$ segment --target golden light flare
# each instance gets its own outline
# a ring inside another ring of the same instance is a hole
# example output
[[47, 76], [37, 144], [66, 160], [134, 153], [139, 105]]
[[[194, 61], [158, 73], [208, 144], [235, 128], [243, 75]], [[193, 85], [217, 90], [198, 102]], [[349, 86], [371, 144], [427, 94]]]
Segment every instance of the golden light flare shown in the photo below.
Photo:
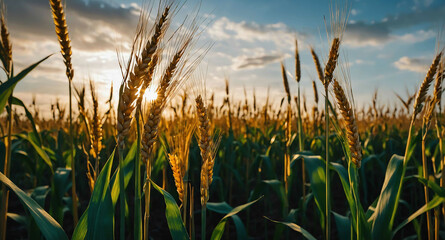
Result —
[[158, 95], [156, 90], [158, 89], [151, 87], [147, 88], [147, 89], [144, 94], [144, 99], [149, 102], [153, 101], [157, 99], [157, 95]]

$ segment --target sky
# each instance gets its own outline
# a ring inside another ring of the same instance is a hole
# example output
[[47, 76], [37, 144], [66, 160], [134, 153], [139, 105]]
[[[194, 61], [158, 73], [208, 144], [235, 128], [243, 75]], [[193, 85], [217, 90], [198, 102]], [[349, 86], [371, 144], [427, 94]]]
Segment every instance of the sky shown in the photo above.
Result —
[[[205, 69], [207, 87], [219, 100], [224, 94], [224, 79], [228, 77], [234, 101], [244, 99], [245, 88], [250, 102], [254, 91], [259, 101], [265, 100], [268, 90], [273, 103], [279, 103], [284, 94], [280, 66], [282, 60], [290, 74], [294, 73], [294, 61], [295, 37], [299, 42], [302, 73], [301, 86], [302, 92], [309, 103], [313, 100], [312, 80], [316, 80], [320, 92], [321, 88], [309, 49], [313, 46], [323, 62], [327, 58], [329, 43], [326, 32], [332, 6], [332, 0], [201, 0], [188, 0], [173, 21], [173, 25], [178, 24], [183, 16], [194, 9], [201, 2], [199, 14], [207, 20], [200, 41], [212, 45], [198, 69]], [[444, 46], [441, 36], [445, 22], [445, 0], [350, 0], [346, 3], [338, 0], [336, 4], [341, 7], [348, 6], [349, 16], [341, 47], [341, 62], [349, 67], [351, 85], [357, 107], [369, 106], [374, 92], [378, 89], [379, 104], [394, 106], [399, 104], [394, 93], [406, 96], [406, 91], [413, 93], [420, 84], [438, 49], [437, 43], [442, 42], [440, 46]], [[122, 77], [118, 62], [117, 49], [125, 56], [129, 51], [138, 20], [140, 8], [151, 1], [131, 0], [67, 0], [65, 9], [73, 51], [74, 84], [79, 85], [93, 78], [99, 91], [99, 100], [105, 103], [112, 82], [115, 88], [115, 100]], [[5, 0], [7, 22], [12, 42], [14, 68], [16, 73], [33, 63], [50, 54], [54, 54], [17, 85], [14, 94], [29, 105], [34, 95], [43, 112], [49, 111], [50, 105], [58, 99], [63, 103], [67, 102], [68, 86], [63, 62], [54, 29], [48, 0]], [[290, 81], [291, 93], [296, 93], [296, 82]]]

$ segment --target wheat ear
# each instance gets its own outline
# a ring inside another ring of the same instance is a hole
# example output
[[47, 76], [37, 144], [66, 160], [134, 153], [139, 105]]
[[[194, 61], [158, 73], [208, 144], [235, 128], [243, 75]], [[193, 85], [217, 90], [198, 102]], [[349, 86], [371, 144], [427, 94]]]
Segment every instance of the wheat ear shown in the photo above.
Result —
[[322, 68], [318, 57], [314, 49], [312, 48], [310, 49], [313, 60], [316, 68], [319, 79], [324, 83], [324, 73]]
[[346, 128], [346, 133], [349, 147], [351, 154], [351, 160], [358, 169], [361, 165], [362, 155], [362, 151], [359, 136], [358, 130], [354, 113], [348, 100], [343, 89], [340, 85], [336, 79], [334, 79], [333, 88], [339, 109], [343, 118], [345, 122]]
[[334, 73], [339, 55], [340, 39], [338, 38], [334, 38], [332, 42], [332, 43], [327, 63], [326, 64], [324, 74], [324, 80], [323, 85], [324, 83], [325, 87], [329, 86], [329, 85], [333, 78], [333, 73]]
[[1, 20], [0, 18], [1, 26], [1, 47], [0, 52], [3, 64], [7, 74], [9, 75], [11, 74], [12, 66], [12, 46], [9, 37], [9, 33], [4, 15], [4, 8], [2, 8], [1, 13]]
[[61, 52], [66, 68], [66, 75], [69, 81], [73, 81], [72, 80], [74, 76], [74, 71], [72, 66], [71, 57], [72, 53], [71, 46], [71, 42], [68, 33], [68, 29], [64, 12], [62, 2], [61, 0], [49, 0], [50, 4], [54, 21], [56, 34], [58, 38], [61, 48]]
[[422, 111], [423, 107], [423, 103], [426, 99], [426, 95], [431, 84], [437, 71], [437, 68], [439, 64], [442, 55], [442, 51], [436, 55], [427, 73], [425, 78], [422, 83], [420, 87], [414, 103], [414, 111], [413, 116], [412, 114], [413, 119]]
[[178, 193], [178, 196], [181, 202], [183, 202], [184, 194], [184, 187], [183, 178], [184, 176], [182, 172], [183, 167], [182, 166], [181, 161], [176, 154], [168, 154], [168, 157], [170, 165], [172, 170], [176, 188]]
[[142, 93], [138, 93], [142, 85], [145, 86], [144, 90], [150, 84], [155, 66], [157, 63], [157, 57], [155, 57], [153, 62], [153, 56], [158, 48], [159, 43], [166, 29], [164, 25], [168, 22], [168, 16], [170, 7], [166, 7], [161, 17], [157, 23], [152, 38], [147, 43], [141, 54], [141, 57], [136, 57], [136, 62], [132, 72], [130, 73], [128, 81], [124, 82], [121, 96], [119, 100], [117, 130], [118, 133], [117, 137], [118, 145], [121, 150], [124, 146], [124, 139], [128, 134], [131, 126], [133, 110], [137, 107], [135, 102]]

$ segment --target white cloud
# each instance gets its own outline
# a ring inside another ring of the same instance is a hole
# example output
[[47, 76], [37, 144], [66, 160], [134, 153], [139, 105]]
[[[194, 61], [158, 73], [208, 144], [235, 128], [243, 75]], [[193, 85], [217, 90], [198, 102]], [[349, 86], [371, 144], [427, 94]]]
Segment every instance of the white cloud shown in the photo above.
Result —
[[365, 29], [361, 30], [347, 31], [344, 39], [346, 44], [352, 47], [362, 47], [367, 46], [378, 47], [382, 47], [388, 44], [393, 43], [404, 43], [411, 44], [421, 42], [435, 37], [436, 33], [432, 30], [424, 31], [426, 30], [420, 30], [412, 33], [408, 33], [399, 35], [391, 34], [390, 33], [386, 34], [379, 35], [374, 32]]
[[285, 24], [280, 22], [269, 24], [259, 24], [255, 22], [247, 22], [243, 21], [239, 22], [235, 22], [225, 17], [223, 17], [215, 21], [213, 25], [208, 28], [208, 33], [213, 40], [241, 40], [249, 43], [258, 42], [273, 42], [277, 47], [293, 46], [295, 38], [296, 37], [303, 41], [308, 36], [303, 33], [298, 33], [290, 28]]
[[429, 61], [432, 61], [425, 58], [410, 58], [406, 56], [405, 56], [394, 62], [394, 66], [400, 70], [406, 70], [414, 72], [425, 73], [428, 69]]

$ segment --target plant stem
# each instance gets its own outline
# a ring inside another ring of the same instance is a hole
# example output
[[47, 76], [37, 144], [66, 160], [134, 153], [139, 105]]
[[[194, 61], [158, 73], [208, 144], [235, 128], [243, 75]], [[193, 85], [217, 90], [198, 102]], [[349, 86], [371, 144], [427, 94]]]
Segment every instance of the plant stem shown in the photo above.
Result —
[[285, 190], [286, 196], [288, 196], [289, 190], [289, 181], [288, 177], [290, 176], [290, 145], [291, 137], [292, 111], [290, 102], [288, 103], [287, 116], [286, 123], [287, 125], [285, 130], [286, 150], [284, 161], [284, 176]]
[[119, 182], [120, 190], [119, 194], [120, 202], [120, 239], [125, 239], [125, 190], [124, 177], [123, 158], [123, 149], [119, 149]]
[[203, 206], [202, 204], [201, 217], [201, 239], [206, 239], [206, 204], [204, 204]]
[[[7, 136], [6, 155], [4, 165], [4, 170], [5, 176], [9, 178], [10, 172], [11, 159], [12, 131], [12, 123], [13, 125], [12, 116], [12, 93], [8, 100], [9, 109], [8, 116], [8, 131]], [[9, 191], [4, 184], [3, 186], [2, 184], [2, 196], [1, 203], [2, 205], [0, 218], [1, 227], [0, 225], [1, 235], [1, 239], [4, 240], [6, 239], [6, 233], [7, 217], [9, 198]]]
[[74, 150], [74, 136], [73, 132], [72, 113], [72, 81], [73, 80], [69, 79], [69, 124], [70, 144], [71, 152], [70, 156], [71, 160], [71, 167], [72, 173], [71, 171], [72, 189], [72, 196], [73, 220], [74, 228], [77, 224], [78, 220], [78, 202], [76, 191], [76, 184], [75, 177], [76, 173], [75, 169]]
[[325, 175], [326, 181], [326, 190], [325, 188], [326, 196], [326, 213], [325, 218], [326, 216], [325, 236], [326, 240], [330, 240], [330, 187], [329, 166], [329, 110], [328, 106], [329, 102], [328, 93], [328, 85], [325, 85], [325, 132], [326, 150], [326, 154], [325, 158], [326, 164], [326, 177]]
[[435, 240], [439, 240], [439, 223], [440, 225], [439, 218], [439, 208], [435, 208], [434, 211], [435, 223], [434, 234], [434, 238]]
[[145, 193], [145, 206], [144, 225], [144, 239], [147, 240], [149, 239], [149, 224], [150, 210], [150, 206], [151, 186], [151, 182], [147, 180], [149, 180], [151, 176], [151, 164], [150, 159], [148, 159], [146, 165], [146, 174]]
[[[424, 133], [422, 139], [422, 158], [423, 172], [423, 176], [427, 181], [428, 179], [428, 172], [426, 160], [425, 151], [425, 147], [426, 133]], [[432, 240], [431, 231], [431, 220], [430, 211], [427, 211], [426, 214], [427, 222], [428, 240]], [[429, 200], [429, 194], [428, 187], [426, 184], [424, 187], [425, 200], [425, 204], [428, 204]]]
[[194, 216], [194, 189], [191, 184], [189, 184], [190, 192], [190, 219], [189, 226], [190, 236], [192, 240], [196, 239], [195, 238], [195, 233]]
[[[300, 100], [300, 84], [298, 81], [297, 104], [298, 122], [298, 126], [299, 146], [299, 150], [301, 153], [304, 149], [303, 139], [302, 124]], [[304, 203], [306, 199], [306, 191], [305, 186], [306, 180], [305, 165], [304, 160], [301, 161], [302, 175], [302, 189], [303, 205], [302, 205], [304, 208]]]
[[140, 163], [141, 141], [141, 136], [140, 119], [139, 121], [140, 113], [140, 109], [138, 106], [136, 113], [137, 138], [137, 152], [135, 160], [134, 176], [135, 180], [135, 185], [134, 214], [134, 239], [142, 240], [142, 225], [141, 202], [141, 173]]

